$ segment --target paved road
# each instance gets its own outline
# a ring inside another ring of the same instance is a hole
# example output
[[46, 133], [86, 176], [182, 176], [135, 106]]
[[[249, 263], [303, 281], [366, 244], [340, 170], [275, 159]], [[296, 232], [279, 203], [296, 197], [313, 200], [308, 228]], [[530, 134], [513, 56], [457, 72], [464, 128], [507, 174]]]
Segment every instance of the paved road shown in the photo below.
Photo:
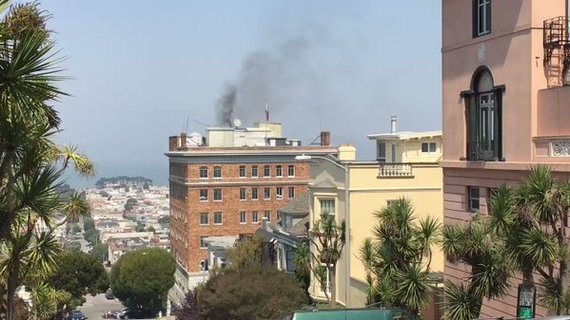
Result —
[[124, 308], [120, 302], [117, 299], [111, 300], [106, 299], [104, 294], [100, 294], [94, 297], [89, 294], [86, 298], [87, 301], [79, 308], [88, 318], [88, 320], [95, 320], [102, 319], [102, 313], [109, 310], [121, 310]]

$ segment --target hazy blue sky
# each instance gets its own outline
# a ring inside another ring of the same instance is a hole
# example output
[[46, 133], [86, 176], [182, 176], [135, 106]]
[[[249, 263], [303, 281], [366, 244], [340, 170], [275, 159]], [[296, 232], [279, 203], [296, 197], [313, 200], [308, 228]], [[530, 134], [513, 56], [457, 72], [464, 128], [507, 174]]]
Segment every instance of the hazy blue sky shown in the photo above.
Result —
[[[213, 124], [217, 122], [216, 105], [225, 85], [245, 82], [246, 89], [239, 92], [236, 113], [247, 125], [264, 118], [263, 96], [269, 95], [272, 120], [283, 122], [285, 135], [302, 139], [305, 144], [314, 139], [322, 129], [331, 131], [334, 143], [351, 143], [357, 145], [359, 158], [373, 157], [373, 146], [366, 138], [367, 134], [389, 131], [389, 115], [398, 115], [400, 130], [433, 130], [441, 127], [441, 89], [440, 78], [441, 10], [439, 1], [412, 0], [400, 1], [373, 0], [369, 1], [295, 0], [158, 1], [134, 0], [106, 1], [43, 0], [40, 5], [53, 15], [50, 25], [62, 55], [69, 58], [63, 63], [67, 75], [73, 78], [61, 86], [73, 96], [62, 100], [60, 107], [65, 131], [59, 136], [62, 143], [76, 143], [97, 162], [99, 176], [123, 175], [140, 175], [149, 177], [162, 184], [167, 182], [167, 137], [181, 131], [188, 117], [202, 123]], [[204, 132], [204, 127], [191, 120], [188, 131]], [[93, 179], [80, 184], [94, 184]], [[244, 60], [248, 71], [243, 71]], [[259, 74], [248, 74], [252, 69]]]

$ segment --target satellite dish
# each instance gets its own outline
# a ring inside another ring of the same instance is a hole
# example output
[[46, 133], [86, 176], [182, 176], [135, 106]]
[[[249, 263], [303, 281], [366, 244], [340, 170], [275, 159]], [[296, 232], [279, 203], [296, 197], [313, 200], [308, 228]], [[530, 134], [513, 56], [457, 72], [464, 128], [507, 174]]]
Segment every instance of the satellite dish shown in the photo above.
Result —
[[233, 123], [235, 127], [240, 127], [242, 124], [241, 120], [237, 118], [233, 120]]

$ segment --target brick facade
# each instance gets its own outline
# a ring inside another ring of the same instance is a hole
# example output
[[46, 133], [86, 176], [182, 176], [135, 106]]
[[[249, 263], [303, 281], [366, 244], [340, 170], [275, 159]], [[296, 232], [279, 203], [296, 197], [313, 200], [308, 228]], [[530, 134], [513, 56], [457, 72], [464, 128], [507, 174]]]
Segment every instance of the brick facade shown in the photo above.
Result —
[[[278, 210], [286, 205], [290, 200], [289, 189], [294, 187], [294, 198], [308, 191], [308, 184], [310, 176], [310, 164], [294, 161], [294, 154], [289, 156], [289, 161], [277, 161], [268, 155], [265, 161], [238, 163], [231, 156], [216, 158], [216, 162], [176, 163], [171, 156], [170, 174], [171, 198], [171, 247], [177, 261], [189, 272], [200, 272], [200, 261], [207, 258], [207, 250], [201, 247], [201, 238], [211, 236], [236, 236], [253, 234], [260, 226], [266, 211], [270, 211], [270, 222], [278, 222]], [[222, 201], [214, 200], [214, 189], [221, 189]], [[215, 223], [215, 213], [222, 213], [222, 224]], [[258, 188], [258, 200], [252, 199], [252, 188]], [[221, 168], [221, 178], [214, 178], [215, 167]], [[200, 178], [200, 168], [207, 169], [207, 178]], [[207, 214], [207, 224], [201, 224], [201, 213]], [[265, 165], [270, 167], [270, 177], [264, 177]], [[265, 199], [265, 188], [270, 188], [270, 199]], [[246, 222], [240, 222], [240, 212], [245, 212]], [[282, 188], [282, 199], [277, 198], [277, 188]], [[258, 177], [252, 177], [252, 169], [256, 165]], [[241, 188], [245, 188], [245, 200], [240, 199]], [[245, 177], [240, 177], [240, 167], [245, 167]], [[289, 176], [289, 166], [294, 167], [294, 176]], [[258, 222], [253, 221], [253, 211], [257, 211]], [[207, 200], [201, 197], [205, 192], [200, 190], [207, 190]], [[276, 176], [280, 165], [282, 176]]]

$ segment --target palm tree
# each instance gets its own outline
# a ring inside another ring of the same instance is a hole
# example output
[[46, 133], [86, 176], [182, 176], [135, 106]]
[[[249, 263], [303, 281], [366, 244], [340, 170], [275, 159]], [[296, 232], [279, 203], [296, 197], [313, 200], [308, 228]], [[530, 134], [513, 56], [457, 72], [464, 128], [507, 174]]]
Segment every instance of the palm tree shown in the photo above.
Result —
[[407, 198], [402, 198], [374, 213], [377, 222], [373, 229], [375, 239], [366, 239], [360, 249], [360, 258], [363, 262], [367, 271], [367, 281], [370, 286], [368, 296], [369, 303], [378, 302], [403, 308], [417, 316], [422, 308], [429, 302], [432, 294], [432, 286], [433, 282], [430, 276], [430, 269], [433, 246], [439, 242], [440, 234], [440, 224], [437, 220], [429, 216], [416, 223], [413, 206]]

